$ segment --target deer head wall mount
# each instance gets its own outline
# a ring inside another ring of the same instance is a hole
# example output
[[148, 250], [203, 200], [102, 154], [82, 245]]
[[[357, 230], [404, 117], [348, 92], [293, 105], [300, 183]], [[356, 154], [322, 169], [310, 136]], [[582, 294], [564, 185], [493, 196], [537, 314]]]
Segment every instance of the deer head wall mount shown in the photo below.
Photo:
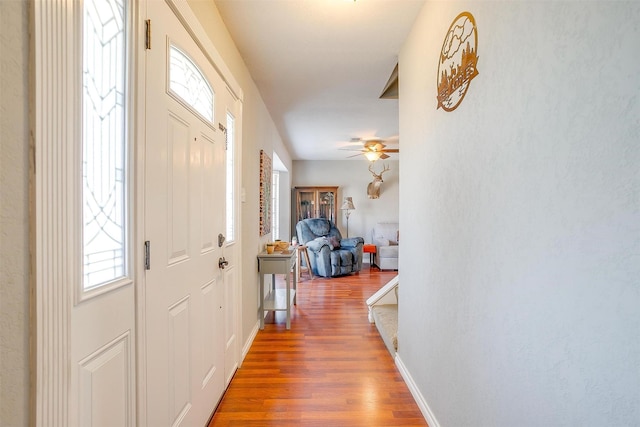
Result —
[[368, 184], [367, 191], [368, 198], [373, 199], [378, 199], [380, 194], [380, 187], [382, 182], [383, 182], [382, 178], [382, 174], [391, 169], [387, 165], [383, 165], [383, 170], [377, 175], [372, 168], [373, 164], [370, 164], [368, 169], [372, 174], [374, 178], [373, 181]]

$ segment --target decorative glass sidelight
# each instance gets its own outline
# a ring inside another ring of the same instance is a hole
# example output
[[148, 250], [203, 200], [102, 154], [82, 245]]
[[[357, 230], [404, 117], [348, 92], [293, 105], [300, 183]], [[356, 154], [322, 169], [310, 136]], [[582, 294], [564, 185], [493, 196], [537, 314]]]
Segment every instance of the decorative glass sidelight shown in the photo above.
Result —
[[125, 0], [85, 0], [83, 14], [83, 132], [83, 226], [84, 289], [88, 290], [124, 277], [127, 273], [126, 257], [127, 247], [126, 229], [127, 223], [127, 197], [126, 114], [126, 33]]

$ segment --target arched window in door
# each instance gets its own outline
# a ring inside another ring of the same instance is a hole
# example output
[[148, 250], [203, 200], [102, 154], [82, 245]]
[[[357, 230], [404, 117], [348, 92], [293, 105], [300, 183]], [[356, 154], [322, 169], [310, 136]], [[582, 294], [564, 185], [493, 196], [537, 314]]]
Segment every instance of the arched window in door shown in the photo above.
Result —
[[214, 121], [214, 92], [211, 85], [195, 63], [180, 49], [176, 45], [171, 45], [169, 55], [170, 60], [169, 69], [169, 93], [180, 102], [195, 113], [200, 116], [208, 123], [213, 125]]

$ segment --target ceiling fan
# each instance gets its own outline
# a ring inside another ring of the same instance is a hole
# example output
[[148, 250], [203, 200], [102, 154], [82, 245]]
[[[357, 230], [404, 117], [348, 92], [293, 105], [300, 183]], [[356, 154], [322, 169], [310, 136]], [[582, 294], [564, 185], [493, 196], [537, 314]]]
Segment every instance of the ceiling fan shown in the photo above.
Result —
[[385, 148], [386, 146], [381, 139], [374, 139], [364, 140], [360, 138], [352, 138], [351, 143], [359, 143], [363, 144], [361, 148], [343, 148], [344, 150], [359, 151], [360, 153], [348, 157], [355, 157], [361, 154], [365, 156], [369, 161], [373, 162], [379, 159], [386, 159], [390, 157], [387, 153], [399, 153], [399, 149], [395, 148]]

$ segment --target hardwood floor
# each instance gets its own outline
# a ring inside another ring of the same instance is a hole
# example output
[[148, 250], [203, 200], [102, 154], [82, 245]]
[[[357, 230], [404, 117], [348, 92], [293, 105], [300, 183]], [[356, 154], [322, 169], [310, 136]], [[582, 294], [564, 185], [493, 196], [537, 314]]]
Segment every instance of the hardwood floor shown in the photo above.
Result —
[[427, 425], [376, 329], [367, 319], [366, 299], [394, 276], [397, 272], [382, 272], [365, 264], [363, 271], [354, 275], [332, 279], [316, 278], [299, 281], [297, 305], [292, 311], [291, 330], [285, 330], [285, 313], [269, 314], [265, 321], [265, 329], [259, 332], [241, 367], [237, 372], [208, 426], [423, 426]]

